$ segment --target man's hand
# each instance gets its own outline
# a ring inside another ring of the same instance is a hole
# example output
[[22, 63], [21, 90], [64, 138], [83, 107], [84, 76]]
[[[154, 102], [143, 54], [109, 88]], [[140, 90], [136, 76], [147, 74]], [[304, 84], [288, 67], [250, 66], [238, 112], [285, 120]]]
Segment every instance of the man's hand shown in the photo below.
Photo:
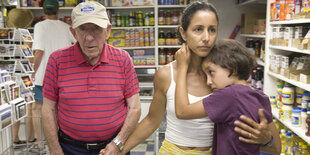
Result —
[[32, 82], [33, 81], [35, 81], [35, 76], [36, 72], [33, 72], [31, 75]]
[[240, 116], [240, 118], [243, 122], [236, 120], [234, 123], [236, 126], [234, 130], [239, 134], [241, 135], [239, 138], [239, 140], [247, 143], [256, 144], [262, 144], [262, 145], [267, 143], [271, 140], [272, 134], [272, 133], [268, 126], [268, 121], [265, 116], [264, 114], [264, 110], [263, 109], [259, 109], [258, 112], [260, 120], [259, 124], [250, 118], [243, 115]]
[[116, 146], [114, 142], [110, 142], [106, 147], [99, 152], [100, 155], [121, 155], [120, 151], [117, 146]]

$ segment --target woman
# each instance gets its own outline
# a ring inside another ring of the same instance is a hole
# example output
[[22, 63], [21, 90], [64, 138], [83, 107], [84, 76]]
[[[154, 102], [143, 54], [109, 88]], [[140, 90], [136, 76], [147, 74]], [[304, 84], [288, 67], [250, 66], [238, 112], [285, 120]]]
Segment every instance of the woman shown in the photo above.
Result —
[[[142, 120], [126, 142], [122, 154], [124, 154], [137, 145], [141, 143], [153, 133], [158, 128], [167, 112], [167, 127], [165, 135], [165, 139], [160, 149], [159, 154], [169, 154], [173, 155], [180, 154], [211, 154], [211, 148], [213, 136], [213, 123], [207, 118], [188, 120], [180, 120], [176, 118], [174, 106], [175, 88], [177, 62], [176, 61], [164, 66], [157, 71], [154, 78], [154, 96], [147, 116]], [[185, 39], [179, 36], [180, 42], [190, 44], [192, 50], [190, 63], [187, 75], [187, 85], [190, 101], [193, 103], [202, 99], [210, 94], [211, 92], [210, 88], [206, 86], [206, 78], [201, 68], [202, 58], [207, 56], [207, 55], [214, 45], [216, 41], [218, 25], [218, 16], [215, 9], [211, 4], [203, 2], [195, 2], [188, 5], [183, 12], [182, 21], [179, 31], [185, 34]], [[249, 143], [266, 144], [271, 138], [271, 133], [267, 126], [267, 122], [261, 120], [261, 124], [258, 124], [252, 120], [243, 116], [241, 120], [245, 120], [249, 125], [244, 124], [239, 121], [235, 123], [241, 128], [234, 129], [243, 136], [251, 135], [251, 137], [244, 137], [239, 139]], [[103, 149], [100, 153], [104, 153]], [[274, 147], [268, 147], [271, 149]]]

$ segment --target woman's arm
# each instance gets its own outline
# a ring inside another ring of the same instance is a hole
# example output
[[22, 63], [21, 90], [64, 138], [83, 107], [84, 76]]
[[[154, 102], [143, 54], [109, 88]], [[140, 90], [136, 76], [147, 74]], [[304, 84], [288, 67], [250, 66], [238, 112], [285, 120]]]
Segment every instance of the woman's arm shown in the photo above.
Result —
[[[242, 141], [248, 143], [257, 144], [261, 144], [262, 146], [260, 150], [267, 153], [278, 154], [280, 154], [281, 150], [281, 143], [279, 134], [273, 122], [268, 124], [268, 122], [264, 114], [264, 110], [259, 108], [258, 113], [260, 118], [260, 122], [258, 123], [256, 122], [250, 118], [243, 115], [239, 118], [244, 122], [238, 121], [240, 120], [235, 121], [235, 131], [241, 135], [239, 138]], [[271, 146], [265, 146], [265, 147], [262, 145], [269, 143], [272, 138], [273, 136], [273, 142]], [[253, 136], [249, 137], [250, 133]]]
[[177, 72], [175, 98], [175, 107], [176, 117], [179, 119], [192, 119], [206, 117], [207, 115], [205, 111], [201, 100], [193, 104], [190, 104], [189, 102], [187, 90], [187, 76], [188, 66], [190, 62], [190, 52], [186, 44], [183, 44], [181, 49], [180, 49], [176, 52], [175, 57], [177, 61]]
[[133, 148], [144, 141], [158, 128], [164, 117], [166, 112], [166, 93], [168, 88], [170, 84], [170, 67], [167, 65], [157, 71], [154, 78], [154, 94], [152, 102], [149, 109], [149, 112], [145, 118], [139, 123], [137, 127], [134, 131], [129, 137], [125, 143], [124, 148], [122, 152], [122, 154], [124, 154], [128, 152]]

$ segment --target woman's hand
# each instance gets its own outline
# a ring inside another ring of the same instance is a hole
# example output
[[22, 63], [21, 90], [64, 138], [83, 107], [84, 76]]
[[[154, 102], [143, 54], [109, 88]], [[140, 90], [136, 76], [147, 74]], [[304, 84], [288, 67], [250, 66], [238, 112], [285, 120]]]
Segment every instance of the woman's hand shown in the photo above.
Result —
[[177, 66], [180, 67], [187, 67], [189, 65], [190, 61], [190, 51], [188, 47], [188, 45], [187, 45], [184, 43], [183, 43], [181, 48], [175, 53], [175, 58], [177, 62]]
[[262, 144], [262, 145], [267, 143], [271, 140], [272, 136], [272, 133], [268, 126], [268, 122], [264, 114], [264, 110], [263, 109], [259, 109], [258, 112], [260, 118], [260, 122], [258, 123], [246, 116], [242, 115], [241, 114], [240, 118], [243, 122], [236, 120], [234, 123], [236, 126], [234, 130], [239, 134], [241, 135], [239, 138], [239, 140], [247, 143], [256, 144]]

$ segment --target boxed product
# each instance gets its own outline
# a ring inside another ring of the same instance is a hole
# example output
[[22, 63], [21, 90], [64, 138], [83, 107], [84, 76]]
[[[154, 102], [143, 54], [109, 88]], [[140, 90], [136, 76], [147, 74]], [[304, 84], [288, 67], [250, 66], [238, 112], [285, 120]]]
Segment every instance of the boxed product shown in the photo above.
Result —
[[109, 44], [116, 47], [124, 47], [125, 45], [125, 39], [119, 38], [115, 38], [117, 39], [110, 39], [108, 40], [108, 44]]
[[241, 28], [241, 32], [244, 34], [253, 34], [254, 30], [254, 25], [256, 24], [256, 20], [259, 19], [265, 19], [266, 15], [265, 13], [244, 13], [243, 15], [242, 13], [242, 17], [241, 22], [242, 20]]
[[111, 39], [116, 38], [125, 38], [125, 30], [119, 30], [113, 29], [112, 31], [111, 29], [110, 37]]
[[310, 84], [310, 70], [306, 70], [308, 71], [303, 71], [300, 73], [300, 77], [299, 81], [307, 84]]
[[112, 7], [130, 6], [132, 5], [132, 1], [130, 0], [113, 0], [111, 1]]

